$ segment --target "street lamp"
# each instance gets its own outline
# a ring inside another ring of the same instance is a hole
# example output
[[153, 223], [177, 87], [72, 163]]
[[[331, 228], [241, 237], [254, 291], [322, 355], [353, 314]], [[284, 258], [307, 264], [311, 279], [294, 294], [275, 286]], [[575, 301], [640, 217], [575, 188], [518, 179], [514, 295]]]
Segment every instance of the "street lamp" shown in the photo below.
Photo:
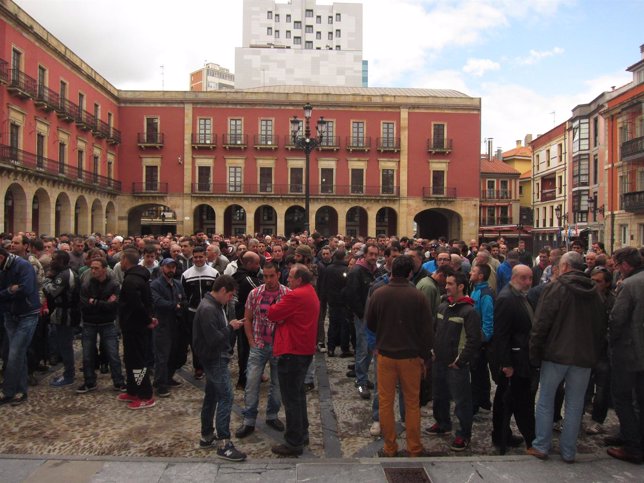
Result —
[[605, 210], [604, 204], [597, 208], [598, 196], [596, 195], [590, 195], [589, 194], [587, 202], [588, 201], [589, 208], [593, 213], [594, 214], [598, 211], [603, 217]]
[[321, 116], [316, 125], [317, 137], [311, 138], [310, 122], [313, 108], [311, 104], [307, 103], [303, 108], [304, 112], [304, 136], [300, 134], [302, 123], [295, 115], [291, 121], [291, 131], [292, 141], [295, 148], [304, 150], [305, 156], [305, 202], [304, 225], [305, 231], [310, 234], [309, 210], [310, 200], [310, 153], [321, 144], [326, 130], [326, 120]]
[[[563, 238], [563, 234], [562, 229], [563, 231], [562, 221], [565, 225], [565, 223], [567, 219], [567, 215], [566, 213], [562, 213], [562, 209], [560, 205], [557, 205], [554, 211], [556, 216], [558, 220], [558, 222], [560, 237]], [[566, 249], [568, 245], [568, 240], [566, 238]], [[560, 238], [560, 244], [562, 240]]]

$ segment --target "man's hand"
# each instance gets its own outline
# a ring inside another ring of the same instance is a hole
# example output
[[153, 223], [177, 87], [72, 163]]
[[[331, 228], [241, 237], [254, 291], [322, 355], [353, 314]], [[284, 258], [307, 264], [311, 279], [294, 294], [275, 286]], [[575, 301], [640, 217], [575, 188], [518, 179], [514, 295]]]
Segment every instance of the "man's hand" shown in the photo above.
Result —
[[19, 290], [20, 286], [19, 284], [15, 284], [10, 286], [9, 287], [9, 293], [14, 294]]
[[244, 326], [244, 321], [242, 320], [232, 319], [228, 324], [232, 326], [233, 330], [237, 330]]
[[107, 302], [111, 303], [116, 301], [117, 300], [117, 296], [114, 294], [112, 294], [107, 300]]
[[508, 378], [510, 378], [512, 377], [514, 372], [513, 367], [503, 367], [502, 370], [503, 374]]
[[157, 327], [159, 323], [157, 318], [152, 318], [150, 324], [147, 325], [147, 328], [152, 330], [153, 329]]

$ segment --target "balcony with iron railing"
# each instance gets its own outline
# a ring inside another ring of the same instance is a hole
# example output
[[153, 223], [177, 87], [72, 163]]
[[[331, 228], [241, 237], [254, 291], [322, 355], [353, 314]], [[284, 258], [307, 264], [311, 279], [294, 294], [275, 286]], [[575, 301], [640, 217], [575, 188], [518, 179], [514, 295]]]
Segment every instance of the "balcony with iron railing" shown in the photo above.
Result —
[[7, 90], [13, 95], [22, 99], [33, 98], [36, 96], [37, 90], [37, 81], [33, 78], [18, 69], [8, 69], [8, 83]]
[[137, 143], [139, 148], [143, 149], [150, 148], [154, 148], [159, 149], [163, 147], [164, 143], [164, 133], [154, 132], [139, 132], [137, 136]]
[[46, 112], [50, 112], [56, 109], [60, 102], [59, 94], [44, 85], [38, 85], [36, 97], [34, 103], [36, 107]]
[[351, 136], [346, 138], [346, 149], [351, 152], [354, 151], [361, 151], [366, 152], [370, 150], [371, 146], [371, 137], [367, 136]]
[[163, 195], [168, 194], [168, 182], [148, 181], [142, 182], [132, 182], [132, 195]]
[[262, 134], [255, 134], [254, 137], [254, 145], [255, 149], [270, 150], [274, 150], [278, 148], [278, 136]]
[[621, 161], [630, 161], [635, 160], [640, 158], [644, 158], [644, 136], [636, 138], [623, 142], [621, 145]]
[[430, 198], [455, 199], [456, 197], [456, 187], [432, 186], [427, 186], [423, 188], [423, 198]]
[[77, 115], [79, 109], [77, 105], [71, 101], [59, 95], [59, 100], [58, 104], [55, 108], [56, 114], [58, 118], [66, 122], [72, 122], [76, 119]]
[[481, 220], [480, 225], [485, 227], [489, 226], [506, 225], [511, 225], [512, 221], [511, 217], [507, 216], [500, 216], [498, 217], [487, 217]]
[[75, 123], [80, 130], [87, 131], [94, 130], [96, 127], [96, 117], [92, 114], [80, 108], [76, 111]]
[[512, 194], [510, 190], [502, 190], [486, 189], [481, 191], [481, 199], [486, 200], [512, 200]]
[[400, 138], [385, 137], [383, 138], [377, 138], [377, 150], [381, 152], [398, 152], [400, 149]]
[[324, 135], [321, 140], [318, 146], [318, 151], [338, 151], [340, 148], [340, 136], [332, 136]]
[[5, 166], [9, 166], [17, 170], [25, 170], [33, 174], [41, 176], [52, 177], [62, 181], [72, 182], [80, 182], [93, 188], [116, 192], [121, 192], [121, 182], [98, 174], [87, 170], [79, 169], [75, 166], [70, 165], [32, 153], [28, 152], [6, 145], [0, 145], [0, 163]]
[[227, 133], [223, 135], [222, 146], [226, 149], [246, 149], [248, 145], [248, 135], [239, 133]]
[[107, 138], [108, 143], [113, 145], [120, 144], [121, 142], [121, 134], [119, 130], [113, 127], [111, 127], [108, 135]]
[[9, 63], [2, 59], [0, 59], [0, 84], [7, 84], [8, 82], [8, 70], [9, 72], [8, 64]]
[[644, 191], [639, 191], [637, 192], [627, 192], [622, 195], [622, 209], [628, 212], [635, 213], [639, 213], [644, 212]]
[[[273, 196], [292, 196], [303, 197], [305, 190], [305, 185], [298, 183], [284, 184], [262, 183], [257, 184], [239, 183], [221, 183], [197, 182], [192, 184], [192, 193], [199, 195], [224, 196], [234, 195]], [[328, 185], [326, 185], [310, 185], [310, 196], [337, 196], [360, 197], [399, 197], [399, 190], [397, 186]]]
[[446, 138], [429, 138], [427, 141], [427, 148], [428, 152], [433, 153], [444, 153], [446, 154], [452, 152], [452, 139]]
[[554, 188], [552, 189], [543, 189], [541, 192], [540, 197], [540, 201], [551, 201], [556, 199], [556, 189]]
[[212, 133], [192, 133], [192, 149], [214, 149], [217, 144], [217, 138], [216, 134]]

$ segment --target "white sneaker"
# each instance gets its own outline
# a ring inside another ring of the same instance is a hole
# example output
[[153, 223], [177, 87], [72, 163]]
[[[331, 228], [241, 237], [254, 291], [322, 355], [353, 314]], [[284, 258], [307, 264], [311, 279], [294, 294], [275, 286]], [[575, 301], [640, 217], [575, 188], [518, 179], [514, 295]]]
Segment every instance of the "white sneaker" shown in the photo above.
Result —
[[371, 436], [379, 436], [381, 433], [381, 427], [379, 422], [378, 421], [374, 421], [371, 426], [369, 431]]
[[591, 435], [596, 435], [604, 432], [603, 425], [597, 422], [592, 422], [586, 429], [586, 434]]

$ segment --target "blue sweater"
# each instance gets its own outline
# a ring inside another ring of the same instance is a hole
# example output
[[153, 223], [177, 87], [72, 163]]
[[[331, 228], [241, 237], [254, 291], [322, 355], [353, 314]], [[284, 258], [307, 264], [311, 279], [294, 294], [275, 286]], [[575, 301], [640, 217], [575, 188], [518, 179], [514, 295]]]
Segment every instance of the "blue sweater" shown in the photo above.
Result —
[[494, 300], [491, 294], [485, 292], [492, 292], [487, 281], [475, 285], [470, 296], [474, 301], [474, 308], [479, 313], [481, 320], [481, 326], [484, 342], [489, 342], [493, 335], [494, 323]]

